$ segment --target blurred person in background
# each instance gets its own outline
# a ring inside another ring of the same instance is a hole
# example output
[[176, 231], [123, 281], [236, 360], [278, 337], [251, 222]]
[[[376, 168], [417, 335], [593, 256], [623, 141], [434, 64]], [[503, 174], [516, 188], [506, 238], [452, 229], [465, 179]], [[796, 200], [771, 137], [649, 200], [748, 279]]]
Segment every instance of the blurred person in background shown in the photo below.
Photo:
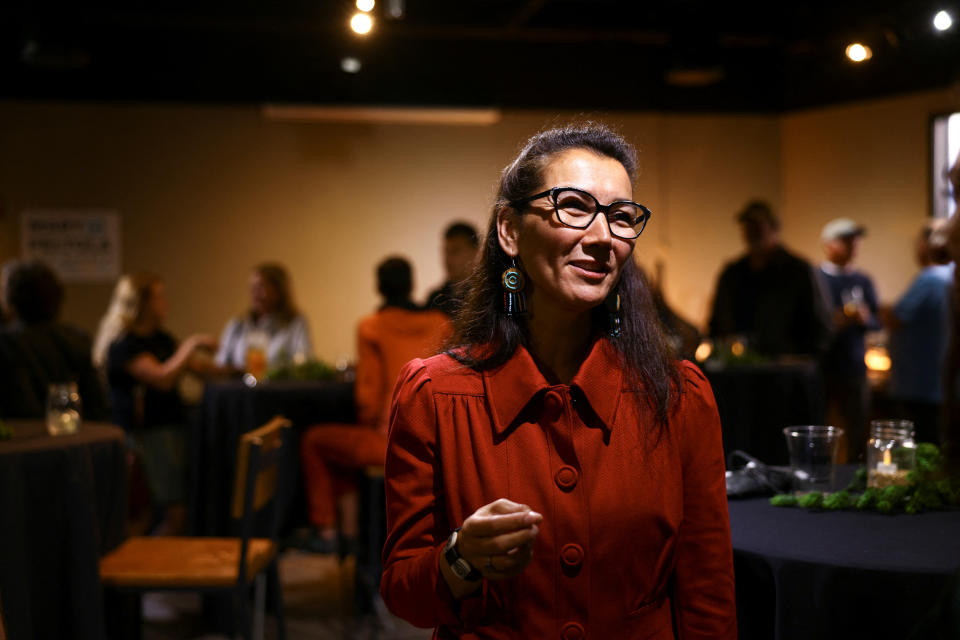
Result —
[[943, 399], [943, 370], [945, 366], [950, 322], [950, 300], [954, 269], [947, 246], [946, 219], [927, 222], [915, 240], [915, 257], [921, 270], [894, 306], [881, 309], [881, 320], [890, 333], [889, 347], [891, 366], [888, 393], [896, 408], [900, 410], [901, 416], [914, 422], [917, 440], [936, 443], [941, 443], [940, 422]]
[[186, 473], [186, 417], [176, 385], [180, 373], [189, 370], [204, 377], [225, 373], [207, 357], [201, 357], [199, 353], [216, 349], [216, 339], [206, 334], [191, 335], [179, 343], [164, 327], [168, 309], [165, 286], [159, 275], [142, 272], [122, 276], [116, 284], [109, 307], [100, 324], [93, 348], [93, 362], [104, 370], [110, 390], [114, 422], [125, 429], [132, 449], [141, 457], [148, 487], [154, 507], [162, 511], [162, 518], [154, 533], [161, 535], [175, 535], [183, 532], [186, 521], [185, 493]]
[[357, 496], [352, 476], [363, 466], [384, 465], [389, 405], [398, 372], [410, 360], [435, 354], [451, 331], [446, 315], [437, 310], [421, 310], [411, 299], [413, 283], [410, 263], [402, 257], [390, 257], [381, 262], [376, 269], [377, 288], [382, 298], [382, 306], [374, 313], [362, 319], [357, 327], [357, 354], [355, 396], [357, 424], [322, 424], [309, 427], [301, 440], [301, 455], [304, 472], [310, 522], [315, 531], [309, 547], [318, 552], [337, 551], [337, 528], [344, 539], [341, 549], [349, 548], [357, 534]]
[[[960, 282], [955, 275], [953, 279], [951, 329], [944, 383], [944, 443], [952, 470], [960, 474]], [[949, 178], [955, 203], [955, 211], [946, 229], [947, 247], [955, 264], [960, 261], [960, 152], [949, 172]]]
[[877, 298], [872, 278], [852, 266], [866, 229], [848, 218], [838, 218], [826, 223], [820, 236], [826, 259], [818, 266], [818, 274], [832, 315], [833, 329], [828, 348], [821, 361], [827, 396], [827, 411], [828, 423], [844, 429], [849, 460], [858, 460], [864, 455], [867, 436], [867, 424], [869, 413], [870, 391], [866, 376], [864, 337], [867, 331], [880, 329]]
[[45, 416], [48, 387], [54, 383], [75, 382], [80, 395], [82, 417], [89, 420], [108, 420], [109, 412], [102, 383], [91, 362], [91, 343], [89, 335], [77, 328], [61, 323], [59, 317], [64, 295], [63, 286], [52, 268], [40, 260], [11, 260], [3, 265], [0, 275], [0, 303], [9, 322], [0, 331], [0, 366], [3, 370], [3, 382], [0, 386], [0, 417], [41, 418]]
[[457, 288], [469, 275], [474, 265], [478, 251], [479, 242], [476, 230], [472, 225], [464, 222], [456, 222], [449, 225], [444, 233], [443, 256], [444, 266], [447, 279], [442, 286], [430, 293], [427, 299], [426, 308], [439, 310], [451, 316], [460, 306], [464, 293]]
[[825, 348], [831, 330], [829, 314], [811, 266], [804, 260], [786, 249], [780, 240], [780, 222], [766, 201], [752, 201], [736, 216], [747, 248], [746, 254], [725, 266], [717, 282], [709, 325], [709, 335], [716, 340], [746, 339], [748, 349], [773, 358], [783, 355], [818, 355]]
[[272, 368], [301, 363], [313, 358], [313, 352], [308, 321], [295, 307], [291, 281], [287, 270], [281, 264], [268, 262], [257, 265], [250, 275], [249, 284], [250, 306], [245, 314], [232, 318], [223, 330], [215, 360], [220, 365], [229, 367], [237, 371], [250, 371], [251, 350], [256, 352], [256, 359], [266, 359], [253, 365], [259, 369]]

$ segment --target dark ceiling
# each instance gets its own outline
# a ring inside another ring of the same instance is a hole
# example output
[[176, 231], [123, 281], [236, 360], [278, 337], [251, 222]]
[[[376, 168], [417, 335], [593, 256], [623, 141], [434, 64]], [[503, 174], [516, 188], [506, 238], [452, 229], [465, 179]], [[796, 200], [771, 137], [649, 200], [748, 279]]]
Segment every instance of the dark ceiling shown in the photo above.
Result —
[[[572, 108], [577, 109], [735, 110], [774, 112], [948, 85], [960, 79], [960, 24], [940, 34], [930, 24], [936, 10], [960, 7], [927, 1], [854, 0], [770, 2], [563, 0], [403, 0], [401, 19], [386, 18], [391, 0], [379, 0], [372, 13], [377, 22], [371, 34], [359, 38], [347, 28], [354, 3], [339, 0], [6, 0], [0, 10], [0, 99], [128, 100]], [[873, 59], [858, 66], [847, 62], [842, 51], [853, 39], [873, 47]], [[341, 71], [341, 58], [350, 55], [362, 61], [359, 73]], [[682, 86], [674, 78], [713, 81], [706, 85]]]

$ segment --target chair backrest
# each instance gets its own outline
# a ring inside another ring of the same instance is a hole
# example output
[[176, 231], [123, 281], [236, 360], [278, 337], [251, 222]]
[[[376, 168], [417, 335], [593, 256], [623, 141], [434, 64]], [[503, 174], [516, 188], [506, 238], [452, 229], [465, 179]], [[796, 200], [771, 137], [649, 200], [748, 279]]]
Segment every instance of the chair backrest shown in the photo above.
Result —
[[[276, 416], [265, 425], [242, 435], [239, 441], [232, 509], [232, 517], [240, 521], [247, 515], [245, 511], [250, 508], [254, 514], [259, 511], [271, 501], [277, 491], [279, 476], [278, 469], [287, 431], [291, 426], [290, 421], [281, 416]], [[246, 504], [250, 499], [249, 508]], [[251, 494], [248, 498], [248, 489]]]
[[276, 416], [264, 426], [242, 435], [239, 440], [232, 515], [240, 521], [241, 545], [239, 558], [238, 585], [244, 584], [246, 577], [246, 557], [257, 517], [263, 509], [269, 505], [273, 512], [268, 524], [268, 537], [276, 543], [282, 513], [278, 503], [282, 488], [284, 474], [281, 468], [291, 425], [290, 421], [281, 416]]

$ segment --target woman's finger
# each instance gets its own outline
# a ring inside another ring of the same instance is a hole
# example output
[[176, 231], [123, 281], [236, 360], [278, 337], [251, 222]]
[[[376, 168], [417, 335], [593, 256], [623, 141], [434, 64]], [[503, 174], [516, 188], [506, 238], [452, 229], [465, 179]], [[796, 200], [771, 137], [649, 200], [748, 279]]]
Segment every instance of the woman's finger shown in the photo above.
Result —
[[494, 514], [488, 515], [478, 512], [468, 518], [463, 525], [463, 529], [469, 531], [469, 535], [480, 537], [490, 537], [528, 527], [542, 521], [542, 515], [534, 511], [528, 510], [524, 511], [502, 514]]
[[538, 534], [539, 530], [535, 524], [528, 527], [496, 536], [476, 539], [472, 541], [471, 550], [478, 554], [489, 555], [495, 555], [504, 554], [520, 545], [529, 544], [535, 539]]
[[490, 579], [501, 579], [513, 577], [523, 572], [532, 559], [532, 545], [523, 545], [513, 549], [511, 553], [487, 556], [483, 562], [481, 570], [484, 576]]
[[477, 510], [478, 513], [503, 514], [528, 511], [532, 510], [528, 505], [517, 503], [505, 498], [501, 498], [486, 505]]

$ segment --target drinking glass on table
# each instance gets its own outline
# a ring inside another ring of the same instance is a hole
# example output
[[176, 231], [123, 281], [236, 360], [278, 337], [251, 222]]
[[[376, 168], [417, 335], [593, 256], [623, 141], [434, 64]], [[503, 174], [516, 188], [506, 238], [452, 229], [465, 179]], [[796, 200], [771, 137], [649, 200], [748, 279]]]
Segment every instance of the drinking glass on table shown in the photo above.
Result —
[[49, 384], [48, 388], [47, 407], [46, 417], [48, 434], [53, 435], [60, 435], [76, 433], [80, 427], [81, 419], [81, 399], [75, 382]]
[[268, 366], [267, 351], [269, 342], [269, 338], [266, 333], [258, 332], [251, 332], [246, 339], [245, 371], [254, 377], [257, 381], [261, 381], [265, 378]]
[[794, 476], [795, 492], [802, 493], [816, 491], [833, 491], [835, 469], [839, 440], [844, 430], [831, 426], [792, 426], [782, 429], [786, 438], [790, 461]]

